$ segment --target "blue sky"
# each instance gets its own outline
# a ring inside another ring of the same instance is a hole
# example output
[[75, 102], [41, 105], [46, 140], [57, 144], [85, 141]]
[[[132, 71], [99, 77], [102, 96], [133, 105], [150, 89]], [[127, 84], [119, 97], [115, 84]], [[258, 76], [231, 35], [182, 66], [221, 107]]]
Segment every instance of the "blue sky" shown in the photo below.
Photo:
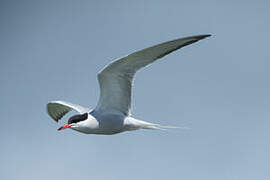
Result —
[[[269, 76], [270, 57], [269, 53], [270, 27], [268, 22], [270, 14], [268, 1], [261, 0], [255, 1], [216, 1], [212, 0], [196, 1], [93, 1], [73, 1], [69, 0], [47, 1], [2, 1], [0, 3], [0, 83], [0, 103], [1, 121], [0, 130], [1, 150], [0, 179], [41, 179], [90, 179], [101, 180], [110, 179], [114, 180], [125, 179], [180, 179], [190, 180], [205, 179], [210, 180], [269, 179], [270, 146], [269, 141], [270, 93]], [[180, 37], [211, 33], [212, 37], [189, 46], [169, 55], [138, 73], [135, 80], [133, 91], [132, 113], [135, 118], [165, 125], [188, 126], [191, 130], [155, 131], [142, 130], [110, 136], [85, 135], [69, 130], [58, 132], [57, 128], [66, 121], [67, 116], [58, 125], [46, 114], [46, 102], [53, 100], [64, 100], [94, 108], [100, 95], [96, 75], [99, 70], [114, 59], [155, 44]]]

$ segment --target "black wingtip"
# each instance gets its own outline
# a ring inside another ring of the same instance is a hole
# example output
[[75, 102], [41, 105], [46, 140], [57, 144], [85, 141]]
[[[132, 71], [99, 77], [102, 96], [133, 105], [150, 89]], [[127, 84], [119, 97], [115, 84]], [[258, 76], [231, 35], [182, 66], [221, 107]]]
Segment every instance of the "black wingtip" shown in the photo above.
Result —
[[198, 35], [197, 37], [199, 40], [212, 36], [211, 34], [206, 34], [202, 35]]
[[205, 38], [208, 37], [212, 36], [212, 34], [207, 34], [206, 33]]

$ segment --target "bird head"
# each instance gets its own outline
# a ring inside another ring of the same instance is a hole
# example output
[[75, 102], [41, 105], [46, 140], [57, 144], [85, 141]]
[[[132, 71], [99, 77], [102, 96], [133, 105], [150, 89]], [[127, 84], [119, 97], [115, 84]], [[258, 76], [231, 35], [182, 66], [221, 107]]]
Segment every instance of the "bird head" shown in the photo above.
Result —
[[69, 118], [68, 123], [69, 124], [66, 124], [59, 128], [58, 130], [63, 130], [69, 128], [74, 128], [78, 127], [79, 124], [78, 123], [87, 119], [88, 117], [88, 113], [83, 113], [85, 114], [81, 114], [75, 115]]

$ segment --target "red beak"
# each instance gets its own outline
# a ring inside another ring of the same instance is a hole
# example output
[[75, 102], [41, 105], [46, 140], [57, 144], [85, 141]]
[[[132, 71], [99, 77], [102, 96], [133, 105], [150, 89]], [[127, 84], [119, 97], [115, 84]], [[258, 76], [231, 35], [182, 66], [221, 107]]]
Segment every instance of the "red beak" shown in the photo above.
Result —
[[63, 129], [69, 128], [72, 126], [68, 124], [66, 124], [64, 125], [58, 129], [58, 131], [61, 130], [65, 130]]

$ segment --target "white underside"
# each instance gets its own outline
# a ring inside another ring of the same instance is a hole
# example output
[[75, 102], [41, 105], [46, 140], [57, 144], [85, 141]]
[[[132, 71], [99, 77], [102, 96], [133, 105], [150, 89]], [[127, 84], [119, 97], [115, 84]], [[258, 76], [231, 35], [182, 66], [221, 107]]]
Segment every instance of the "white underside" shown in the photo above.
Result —
[[129, 116], [124, 116], [119, 113], [108, 113], [104, 114], [104, 113], [101, 114], [94, 111], [93, 111], [88, 115], [88, 119], [78, 123], [74, 126], [70, 128], [72, 129], [86, 134], [107, 134], [105, 135], [120, 133], [126, 131], [131, 131], [141, 129], [160, 129], [163, 127], [159, 125], [147, 122], [140, 120], [138, 120]]

